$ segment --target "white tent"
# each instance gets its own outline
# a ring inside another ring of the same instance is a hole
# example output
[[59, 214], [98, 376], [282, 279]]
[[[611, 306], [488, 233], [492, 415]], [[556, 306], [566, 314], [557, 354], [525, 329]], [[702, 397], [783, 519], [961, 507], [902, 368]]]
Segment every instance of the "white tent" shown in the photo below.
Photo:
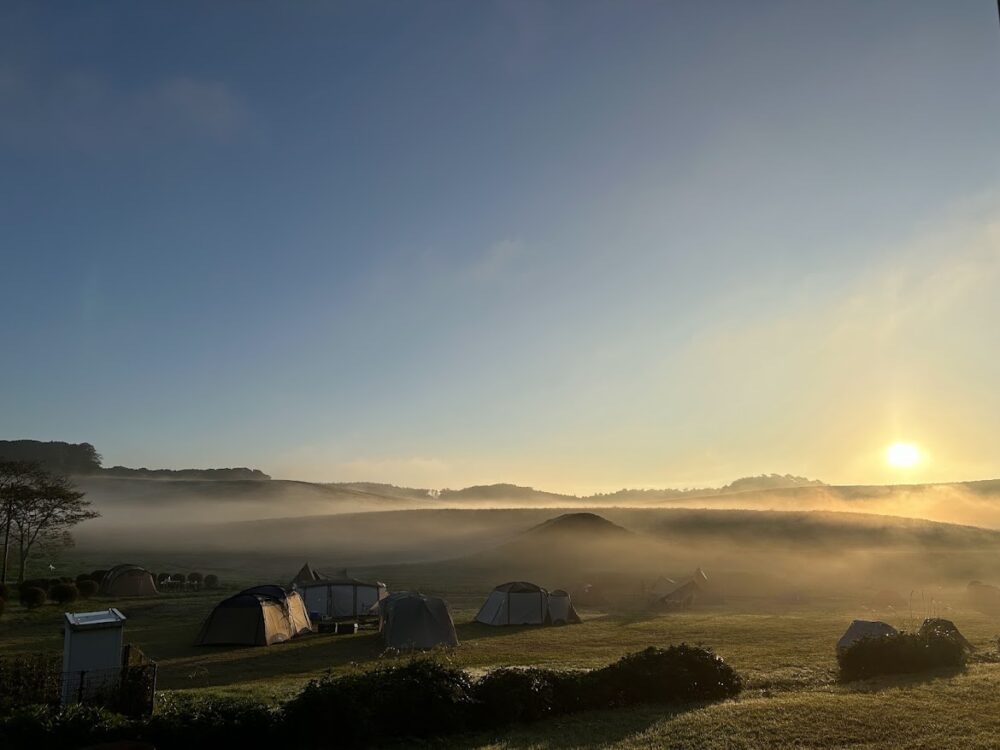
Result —
[[546, 590], [532, 583], [524, 582], [509, 582], [496, 587], [480, 610], [475, 619], [485, 624], [498, 625], [544, 624], [548, 619], [549, 594]]
[[879, 621], [874, 621], [854, 620], [840, 639], [837, 644], [836, 650], [838, 654], [841, 653], [856, 642], [865, 637], [880, 637], [899, 633], [894, 627], [886, 623]]
[[307, 610], [314, 619], [326, 617], [335, 618], [356, 618], [360, 616], [367, 616], [373, 605], [387, 596], [386, 584], [379, 582], [364, 582], [345, 575], [341, 577], [313, 581], [297, 582], [294, 587], [302, 596]]
[[551, 624], [571, 624], [580, 623], [581, 619], [573, 606], [570, 596], [566, 591], [559, 589], [549, 592], [548, 601], [548, 622]]

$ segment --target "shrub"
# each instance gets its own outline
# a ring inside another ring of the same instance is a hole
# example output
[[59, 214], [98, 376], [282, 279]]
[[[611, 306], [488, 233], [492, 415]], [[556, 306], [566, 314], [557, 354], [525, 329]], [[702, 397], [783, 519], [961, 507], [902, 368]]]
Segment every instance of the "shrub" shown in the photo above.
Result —
[[0, 583], [0, 599], [9, 599], [11, 592], [10, 586], [4, 583]]
[[958, 669], [965, 665], [967, 658], [966, 645], [953, 633], [931, 628], [922, 633], [912, 633], [902, 632], [880, 637], [865, 637], [855, 642], [837, 656], [841, 679], [846, 680], [864, 679], [880, 675], [910, 673], [942, 668]]
[[84, 705], [71, 705], [61, 709], [43, 705], [32, 705], [16, 709], [0, 721], [0, 747], [27, 747], [72, 748], [122, 739], [133, 735], [132, 722], [117, 714], [105, 709]]
[[65, 583], [60, 583], [50, 588], [49, 593], [49, 597], [55, 602], [62, 605], [71, 603], [77, 600], [79, 593], [77, 589], [73, 584]]
[[108, 571], [106, 570], [99, 569], [94, 571], [90, 575], [92, 580], [99, 585], [102, 582]]
[[45, 590], [37, 587], [26, 586], [21, 588], [20, 593], [20, 603], [29, 609], [33, 609], [44, 605], [47, 599], [47, 594]]
[[59, 704], [61, 683], [60, 679], [61, 657], [49, 654], [37, 653], [0, 658], [0, 717], [14, 708], [32, 704], [46, 703], [54, 705]]
[[281, 722], [280, 710], [249, 698], [233, 698], [229, 697], [199, 698], [168, 693], [158, 695], [156, 712], [149, 720], [142, 734], [143, 738], [151, 742], [158, 748], [212, 748], [237, 746], [264, 747], [269, 739], [278, 739]]
[[60, 584], [64, 582], [59, 578], [52, 578], [48, 580], [46, 590], [50, 589], [55, 586]]
[[214, 574], [207, 574], [204, 579], [204, 587], [212, 589], [219, 587], [219, 581], [218, 577]]
[[2, 598], [0, 598], [0, 617], [2, 617], [4, 610], [6, 602], [6, 600]]
[[478, 705], [477, 724], [484, 727], [501, 726], [513, 723], [535, 721], [554, 714], [566, 712], [569, 707], [560, 704], [559, 687], [567, 678], [551, 670], [535, 669], [500, 668], [489, 672], [475, 683], [472, 695]]
[[199, 584], [202, 582], [203, 578], [202, 574], [199, 572], [190, 572], [187, 577], [188, 582], [195, 584]]
[[325, 733], [316, 731], [315, 716], [323, 716], [326, 725], [338, 727], [338, 740], [349, 746], [369, 745], [381, 739], [427, 737], [459, 731], [471, 725], [471, 682], [465, 673], [424, 657], [419, 657], [403, 665], [382, 667], [366, 673], [357, 673], [311, 681], [299, 695], [286, 704], [286, 725], [291, 732], [298, 733], [299, 746], [324, 747], [329, 740]]
[[75, 584], [76, 580], [75, 579], [71, 577], [63, 576], [58, 579], [60, 583], [62, 583]]
[[79, 581], [76, 587], [81, 599], [88, 599], [95, 595], [98, 591], [98, 584], [89, 578], [84, 580]]
[[77, 583], [84, 581], [92, 581], [91, 573], [81, 573], [76, 576], [75, 581]]
[[584, 698], [585, 702], [598, 701], [596, 707], [609, 707], [642, 703], [673, 703], [723, 699], [734, 696], [742, 690], [742, 680], [735, 670], [709, 649], [680, 644], [663, 649], [651, 647], [639, 652], [627, 655], [616, 662], [592, 673], [586, 681], [590, 683]]
[[165, 582], [169, 578], [169, 574], [161, 572], [156, 575], [156, 583], [161, 584]]
[[23, 590], [25, 588], [39, 588], [47, 592], [50, 584], [48, 579], [31, 579], [19, 584], [19, 588]]

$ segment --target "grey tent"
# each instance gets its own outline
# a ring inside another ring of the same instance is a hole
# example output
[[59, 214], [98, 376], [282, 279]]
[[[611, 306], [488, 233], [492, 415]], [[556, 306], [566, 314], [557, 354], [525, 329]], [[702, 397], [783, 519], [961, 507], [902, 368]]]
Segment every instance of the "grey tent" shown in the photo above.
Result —
[[549, 592], [548, 601], [548, 622], [551, 624], [577, 624], [581, 622], [581, 619], [573, 606], [570, 596], [566, 591], [559, 589]]
[[325, 577], [310, 566], [307, 561], [296, 575], [292, 582], [293, 585], [298, 584], [321, 580]]
[[440, 598], [412, 592], [397, 592], [387, 596], [374, 605], [373, 610], [379, 615], [379, 628], [388, 647], [403, 650], [433, 648], [440, 645], [458, 646], [456, 630], [447, 603]]
[[650, 595], [656, 598], [660, 598], [668, 594], [678, 586], [674, 580], [661, 575], [659, 578], [650, 585], [649, 590]]
[[896, 629], [889, 624], [879, 621], [854, 620], [837, 643], [836, 650], [839, 655], [856, 642], [866, 637], [882, 637], [899, 633]]
[[309, 630], [308, 620], [304, 620], [305, 609], [297, 592], [286, 593], [279, 586], [259, 586], [237, 594], [219, 603], [206, 620], [196, 641], [196, 645], [241, 645], [266, 646], [289, 640]]
[[313, 619], [327, 618], [340, 619], [354, 619], [367, 616], [373, 605], [388, 595], [385, 583], [361, 581], [347, 575], [345, 570], [338, 577], [295, 583], [295, 589], [302, 595], [307, 611]]
[[660, 597], [657, 601], [658, 604], [666, 608], [673, 609], [689, 609], [702, 594], [703, 589], [696, 578], [678, 587], [664, 596]]
[[535, 584], [527, 582], [508, 582], [495, 588], [476, 616], [475, 620], [490, 625], [544, 624], [548, 619], [548, 592]]
[[113, 567], [105, 574], [99, 585], [99, 595], [104, 596], [132, 597], [153, 596], [158, 594], [152, 574], [146, 569], [136, 565], [124, 564]]

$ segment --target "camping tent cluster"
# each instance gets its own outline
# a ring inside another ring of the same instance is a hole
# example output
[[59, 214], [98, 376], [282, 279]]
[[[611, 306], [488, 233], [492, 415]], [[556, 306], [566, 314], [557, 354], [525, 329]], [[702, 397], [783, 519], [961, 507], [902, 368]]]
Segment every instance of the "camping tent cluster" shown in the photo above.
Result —
[[382, 633], [387, 647], [401, 650], [428, 649], [440, 646], [458, 646], [456, 630], [448, 606], [442, 599], [413, 592], [395, 592], [378, 601], [373, 607], [373, 613], [379, 616], [379, 629]]
[[560, 624], [579, 623], [580, 619], [572, 604], [569, 594], [563, 590], [548, 591], [533, 583], [518, 581], [500, 584], [491, 593], [475, 617], [476, 621], [489, 625]]
[[311, 631], [310, 622], [301, 597], [297, 592], [286, 592], [282, 587], [275, 585], [264, 585], [247, 589], [219, 603], [206, 620], [196, 642], [197, 645], [240, 645], [267, 646], [285, 641]]

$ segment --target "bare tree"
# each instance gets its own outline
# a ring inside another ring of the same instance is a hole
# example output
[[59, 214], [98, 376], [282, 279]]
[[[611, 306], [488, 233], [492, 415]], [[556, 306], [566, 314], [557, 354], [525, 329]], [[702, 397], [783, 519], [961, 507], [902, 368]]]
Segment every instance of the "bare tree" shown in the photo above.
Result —
[[42, 471], [40, 465], [32, 461], [12, 460], [8, 461], [0, 461], [0, 535], [2, 535], [2, 553], [0, 553], [0, 583], [7, 583], [10, 542], [15, 507], [29, 495], [31, 485], [36, 484], [42, 479]]
[[36, 468], [27, 479], [14, 487], [9, 505], [8, 533], [17, 546], [18, 556], [18, 583], [23, 582], [26, 563], [33, 548], [40, 543], [49, 545], [59, 540], [68, 540], [69, 529], [80, 522], [97, 517], [98, 513], [90, 510], [90, 504], [67, 478], [47, 473]]

